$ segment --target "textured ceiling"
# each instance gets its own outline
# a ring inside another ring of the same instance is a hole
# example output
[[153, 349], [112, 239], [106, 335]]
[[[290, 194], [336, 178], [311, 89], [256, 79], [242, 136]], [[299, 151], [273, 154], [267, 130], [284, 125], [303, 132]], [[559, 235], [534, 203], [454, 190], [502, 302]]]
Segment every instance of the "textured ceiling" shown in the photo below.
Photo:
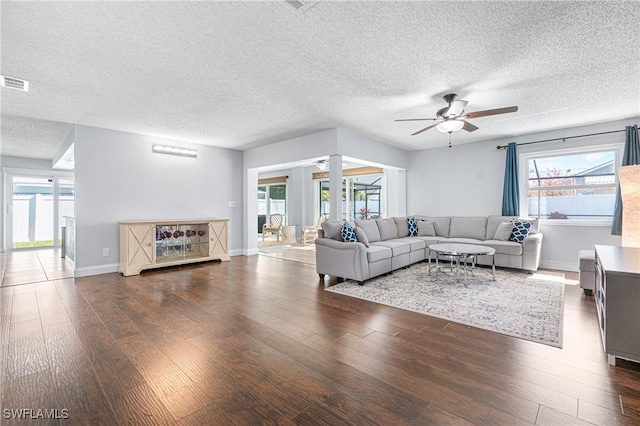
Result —
[[[2, 88], [2, 153], [10, 153], [24, 145], [36, 155], [45, 155], [36, 143], [48, 141], [38, 120], [80, 124], [186, 140], [223, 147], [244, 149], [329, 128], [344, 127], [408, 151], [447, 145], [448, 136], [433, 129], [416, 136], [409, 135], [430, 123], [397, 123], [395, 118], [432, 117], [445, 104], [441, 96], [451, 91], [468, 101], [467, 112], [516, 105], [520, 107], [517, 113], [472, 119], [479, 131], [453, 133], [457, 144], [631, 117], [640, 116], [640, 2], [460, 2], [440, 1], [406, 2], [319, 2], [301, 15], [283, 1], [257, 2], [5, 2], [1, 2], [2, 74], [30, 81], [29, 93]], [[4, 126], [20, 120], [16, 116], [38, 119], [25, 127], [24, 137], [14, 131], [22, 126]], [[61, 136], [60, 126], [51, 125], [52, 135]]]

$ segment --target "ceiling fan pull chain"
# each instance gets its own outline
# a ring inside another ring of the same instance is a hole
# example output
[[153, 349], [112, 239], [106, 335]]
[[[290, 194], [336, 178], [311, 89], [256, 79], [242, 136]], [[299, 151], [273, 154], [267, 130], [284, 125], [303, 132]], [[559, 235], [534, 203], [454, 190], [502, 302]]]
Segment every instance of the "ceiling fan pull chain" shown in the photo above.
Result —
[[448, 147], [451, 148], [452, 148], [451, 141], [451, 136], [452, 132], [448, 132], [449, 136], [449, 143]]

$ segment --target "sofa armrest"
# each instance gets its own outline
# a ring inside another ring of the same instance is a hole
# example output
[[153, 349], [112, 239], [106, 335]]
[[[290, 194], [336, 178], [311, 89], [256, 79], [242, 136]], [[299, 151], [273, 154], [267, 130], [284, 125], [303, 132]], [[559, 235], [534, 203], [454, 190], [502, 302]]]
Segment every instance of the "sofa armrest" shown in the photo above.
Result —
[[316, 267], [317, 273], [321, 275], [326, 274], [338, 277], [347, 278], [359, 281], [363, 281], [369, 278], [369, 270], [366, 247], [361, 242], [343, 242], [326, 238], [319, 238], [315, 240], [316, 248]]
[[541, 249], [543, 236], [542, 233], [527, 235], [523, 242], [522, 253], [522, 269], [530, 271], [536, 271], [540, 265], [541, 261]]

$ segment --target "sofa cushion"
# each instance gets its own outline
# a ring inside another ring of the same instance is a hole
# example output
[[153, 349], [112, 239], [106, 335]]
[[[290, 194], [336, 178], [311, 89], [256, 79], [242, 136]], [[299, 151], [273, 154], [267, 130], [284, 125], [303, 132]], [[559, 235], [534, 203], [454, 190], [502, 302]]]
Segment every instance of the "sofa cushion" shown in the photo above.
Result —
[[471, 238], [464, 238], [460, 237], [458, 238], [445, 238], [440, 240], [439, 243], [445, 244], [449, 243], [454, 244], [454, 243], [461, 244], [482, 245], [482, 240], [475, 239]]
[[513, 227], [513, 223], [511, 222], [502, 222], [497, 228], [493, 238], [488, 238], [491, 239], [502, 241], [508, 241], [510, 237]]
[[452, 217], [451, 220], [450, 227], [449, 238], [471, 238], [480, 240], [484, 240], [486, 233], [487, 217]]
[[386, 247], [372, 245], [367, 249], [367, 259], [369, 263], [377, 262], [378, 261], [391, 258], [392, 256], [392, 251], [390, 248]]
[[356, 220], [355, 222], [356, 226], [362, 229], [366, 235], [369, 243], [375, 242], [380, 240], [380, 235], [377, 224], [375, 220]]
[[502, 223], [506, 222], [510, 222], [517, 217], [515, 216], [503, 216], [491, 215], [493, 216], [488, 216], [487, 221], [486, 232], [485, 239], [489, 240], [494, 239], [498, 226]]
[[401, 241], [409, 242], [410, 246], [410, 250], [411, 252], [425, 249], [426, 245], [426, 241], [423, 239], [416, 237], [406, 237]]
[[354, 229], [351, 225], [346, 222], [345, 221], [342, 225], [341, 230], [341, 236], [343, 241], [346, 242], [358, 242], [358, 241], [355, 230]]
[[374, 243], [370, 243], [371, 247], [375, 246], [384, 247], [388, 248], [392, 250], [392, 256], [397, 256], [406, 253], [410, 253], [410, 242], [403, 240], [386, 240], [384, 241], [379, 241]]
[[387, 219], [376, 219], [375, 221], [377, 224], [380, 234], [380, 240], [384, 241], [386, 240], [398, 238], [398, 233], [396, 225], [394, 219], [389, 218]]
[[431, 217], [418, 215], [414, 215], [415, 218], [419, 220], [430, 221], [434, 223], [435, 230], [437, 236], [448, 237], [449, 235], [449, 231], [451, 219], [450, 217]]
[[397, 237], [400, 238], [410, 236], [410, 230], [408, 221], [412, 218], [402, 217], [395, 217], [393, 218], [394, 220], [396, 225], [397, 231]]
[[506, 241], [491, 240], [481, 241], [480, 245], [486, 246], [496, 249], [496, 254], [515, 255], [522, 256], [522, 244], [514, 242]]
[[414, 237], [425, 241], [425, 246], [427, 249], [429, 245], [435, 244], [439, 243], [442, 239], [442, 237], [434, 236], [436, 237], [428, 236], [417, 236], [419, 237]]
[[364, 243], [363, 244], [367, 247], [371, 246], [370, 245], [366, 234], [362, 228], [356, 226], [355, 228], [355, 232], [358, 242]]
[[435, 226], [433, 221], [425, 221], [419, 220], [421, 221], [417, 221], [418, 234], [416, 235], [421, 236], [436, 236]]

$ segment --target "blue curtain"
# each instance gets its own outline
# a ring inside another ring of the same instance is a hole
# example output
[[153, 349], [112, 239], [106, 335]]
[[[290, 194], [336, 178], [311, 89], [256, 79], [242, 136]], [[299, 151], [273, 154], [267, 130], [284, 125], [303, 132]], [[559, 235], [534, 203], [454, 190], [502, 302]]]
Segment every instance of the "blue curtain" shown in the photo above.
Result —
[[503, 192], [502, 215], [507, 216], [515, 216], [519, 215], [519, 193], [518, 170], [517, 150], [515, 141], [508, 144], [507, 150], [504, 181]]
[[[625, 144], [623, 157], [621, 165], [623, 166], [640, 164], [640, 144], [638, 134], [638, 129], [637, 124], [633, 126], [627, 126], [625, 129]], [[622, 203], [620, 185], [618, 184], [615, 202], [614, 213], [611, 231], [611, 235], [622, 235]]]

